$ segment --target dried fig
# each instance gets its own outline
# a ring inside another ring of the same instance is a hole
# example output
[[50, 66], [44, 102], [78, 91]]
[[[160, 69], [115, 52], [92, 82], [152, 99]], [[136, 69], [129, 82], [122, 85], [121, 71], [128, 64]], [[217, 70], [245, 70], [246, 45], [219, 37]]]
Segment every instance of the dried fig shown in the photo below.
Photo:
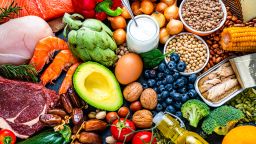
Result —
[[125, 87], [123, 91], [124, 98], [128, 101], [131, 102], [138, 100], [143, 90], [142, 86], [141, 84], [137, 82], [134, 82], [130, 84]]
[[151, 112], [148, 110], [138, 110], [140, 111], [136, 111], [133, 115], [132, 120], [136, 126], [136, 127], [141, 128], [150, 128], [152, 125], [153, 120], [153, 116]]
[[140, 100], [142, 107], [146, 108], [147, 109], [151, 110], [155, 109], [155, 108], [157, 104], [157, 94], [152, 88], [148, 88], [144, 90], [141, 95]]

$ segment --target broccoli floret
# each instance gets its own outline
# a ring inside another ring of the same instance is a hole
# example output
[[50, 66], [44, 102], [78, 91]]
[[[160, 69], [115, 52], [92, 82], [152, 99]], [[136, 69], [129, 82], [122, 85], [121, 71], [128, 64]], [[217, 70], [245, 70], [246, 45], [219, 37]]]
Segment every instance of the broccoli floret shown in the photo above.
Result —
[[183, 104], [181, 110], [183, 117], [189, 120], [191, 126], [196, 127], [197, 127], [198, 124], [201, 119], [206, 116], [210, 113], [210, 109], [205, 103], [201, 101], [196, 99], [191, 99], [193, 100], [188, 100], [187, 102]]
[[229, 130], [233, 128], [238, 121], [244, 118], [244, 115], [242, 111], [233, 107], [229, 106], [222, 106], [218, 108], [217, 108], [211, 112], [209, 116], [203, 121], [202, 126], [203, 131], [208, 134], [212, 134], [214, 132], [220, 135], [226, 135]]

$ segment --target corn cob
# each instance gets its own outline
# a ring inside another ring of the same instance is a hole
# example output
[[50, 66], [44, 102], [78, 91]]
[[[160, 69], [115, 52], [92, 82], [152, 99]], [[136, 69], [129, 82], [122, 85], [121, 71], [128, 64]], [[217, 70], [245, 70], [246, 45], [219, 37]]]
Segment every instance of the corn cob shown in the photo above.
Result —
[[228, 28], [225, 28], [222, 33], [221, 36], [221, 41], [220, 43], [223, 49], [228, 51], [232, 51], [251, 52], [256, 52], [256, 27], [232, 27]]

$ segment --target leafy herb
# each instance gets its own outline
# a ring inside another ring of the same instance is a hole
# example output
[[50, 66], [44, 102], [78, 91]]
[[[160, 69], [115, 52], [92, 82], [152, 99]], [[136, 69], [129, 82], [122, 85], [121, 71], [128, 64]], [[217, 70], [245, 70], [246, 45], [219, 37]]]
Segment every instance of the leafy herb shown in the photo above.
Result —
[[17, 3], [14, 3], [14, 0], [9, 7], [5, 8], [0, 8], [0, 13], [1, 11], [0, 16], [0, 20], [3, 20], [5, 18], [10, 18], [11, 14], [16, 13], [14, 14], [18, 14], [18, 11], [22, 9]]
[[7, 65], [0, 65], [0, 76], [2, 76], [6, 78], [13, 79], [29, 81], [36, 82], [38, 81], [37, 74], [36, 70], [35, 69], [32, 65], [20, 65], [18, 66], [6, 64]]
[[158, 49], [155, 49], [151, 50], [151, 51], [140, 54], [140, 55], [142, 58], [144, 63], [144, 67], [147, 68], [153, 68], [159, 65], [162, 61], [163, 59], [164, 61], [164, 58], [174, 52], [174, 51], [169, 52], [165, 54], [161, 54], [163, 53]]

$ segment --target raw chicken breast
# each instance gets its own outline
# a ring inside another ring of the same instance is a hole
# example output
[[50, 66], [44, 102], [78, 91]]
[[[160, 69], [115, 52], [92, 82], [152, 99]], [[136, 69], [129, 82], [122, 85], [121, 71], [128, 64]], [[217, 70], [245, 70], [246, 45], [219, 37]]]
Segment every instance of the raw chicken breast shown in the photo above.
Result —
[[0, 64], [13, 64], [17, 65], [26, 63], [32, 56], [36, 44], [39, 40], [48, 36], [52, 36], [54, 35], [51, 28], [50, 27], [44, 20], [39, 17], [35, 16], [26, 16], [19, 18], [13, 19], [1, 25], [0, 26]]

